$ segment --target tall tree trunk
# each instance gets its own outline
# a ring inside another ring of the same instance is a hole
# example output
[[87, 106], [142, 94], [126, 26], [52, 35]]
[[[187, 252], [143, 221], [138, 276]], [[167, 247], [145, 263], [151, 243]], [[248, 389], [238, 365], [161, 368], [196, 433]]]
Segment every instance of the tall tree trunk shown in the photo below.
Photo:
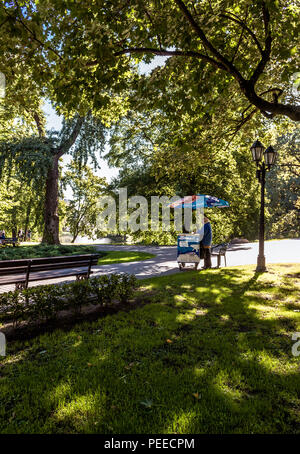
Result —
[[59, 237], [59, 227], [58, 204], [58, 180], [59, 176], [58, 165], [58, 156], [53, 156], [53, 166], [49, 169], [46, 181], [46, 186], [44, 220], [44, 229], [42, 242], [48, 244], [60, 244]]

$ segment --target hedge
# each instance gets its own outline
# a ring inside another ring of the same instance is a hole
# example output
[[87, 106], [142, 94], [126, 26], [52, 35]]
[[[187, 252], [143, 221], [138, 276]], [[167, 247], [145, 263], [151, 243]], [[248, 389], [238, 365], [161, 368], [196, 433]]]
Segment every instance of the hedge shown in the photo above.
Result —
[[12, 320], [15, 327], [22, 321], [47, 321], [55, 318], [60, 310], [72, 309], [76, 314], [80, 312], [83, 305], [88, 304], [106, 306], [111, 304], [113, 300], [117, 300], [123, 303], [127, 301], [132, 295], [137, 282], [136, 276], [125, 274], [120, 275], [114, 274], [101, 276], [59, 285], [43, 285], [22, 290], [17, 290], [0, 294], [0, 319], [8, 319]]

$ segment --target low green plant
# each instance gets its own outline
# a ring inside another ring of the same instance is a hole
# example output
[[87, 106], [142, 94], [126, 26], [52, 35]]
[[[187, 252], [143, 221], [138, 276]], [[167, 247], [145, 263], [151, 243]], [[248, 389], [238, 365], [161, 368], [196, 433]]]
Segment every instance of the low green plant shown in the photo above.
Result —
[[63, 292], [62, 292], [66, 299], [66, 305], [72, 309], [75, 314], [80, 313], [83, 305], [86, 304], [91, 294], [91, 287], [88, 279], [84, 279], [82, 280], [78, 280], [69, 284], [65, 284], [61, 287], [63, 287]]
[[136, 278], [128, 274], [119, 275], [114, 274], [95, 277], [91, 279], [85, 279], [72, 282], [61, 285], [43, 285], [1, 294], [0, 297], [0, 319], [11, 319], [16, 328], [22, 320], [31, 322], [40, 321], [47, 321], [55, 318], [60, 310], [71, 309], [76, 314], [80, 313], [83, 305], [90, 303], [95, 305], [108, 306], [115, 300], [126, 302], [130, 297], [136, 284]]
[[118, 291], [118, 295], [121, 302], [123, 303], [127, 302], [130, 297], [132, 297], [134, 289], [137, 285], [137, 278], [133, 275], [131, 275], [126, 273], [122, 275], [121, 275], [119, 280]]
[[64, 304], [63, 295], [63, 291], [62, 286], [52, 285], [44, 285], [26, 289], [21, 293], [25, 297], [26, 303], [26, 319], [30, 321], [44, 320], [48, 320], [52, 319], [56, 317], [58, 311], [63, 309]]

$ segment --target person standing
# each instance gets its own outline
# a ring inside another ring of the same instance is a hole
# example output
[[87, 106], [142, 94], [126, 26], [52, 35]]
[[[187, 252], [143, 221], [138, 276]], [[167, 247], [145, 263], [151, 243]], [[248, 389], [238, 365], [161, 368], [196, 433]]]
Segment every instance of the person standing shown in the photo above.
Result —
[[196, 232], [202, 235], [203, 235], [202, 239], [200, 242], [200, 247], [202, 247], [204, 252], [204, 269], [210, 268], [212, 267], [211, 256], [212, 233], [212, 230], [210, 220], [206, 217], [204, 217], [204, 226]]

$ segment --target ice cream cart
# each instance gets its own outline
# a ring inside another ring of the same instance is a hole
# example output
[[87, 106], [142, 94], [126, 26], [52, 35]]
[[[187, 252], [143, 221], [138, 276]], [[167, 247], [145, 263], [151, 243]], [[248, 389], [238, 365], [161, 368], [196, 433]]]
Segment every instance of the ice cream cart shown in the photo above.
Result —
[[199, 234], [179, 234], [177, 238], [177, 260], [180, 271], [184, 268], [186, 264], [192, 264], [196, 270], [200, 261], [203, 257], [203, 251], [200, 247], [200, 243], [201, 237]]

